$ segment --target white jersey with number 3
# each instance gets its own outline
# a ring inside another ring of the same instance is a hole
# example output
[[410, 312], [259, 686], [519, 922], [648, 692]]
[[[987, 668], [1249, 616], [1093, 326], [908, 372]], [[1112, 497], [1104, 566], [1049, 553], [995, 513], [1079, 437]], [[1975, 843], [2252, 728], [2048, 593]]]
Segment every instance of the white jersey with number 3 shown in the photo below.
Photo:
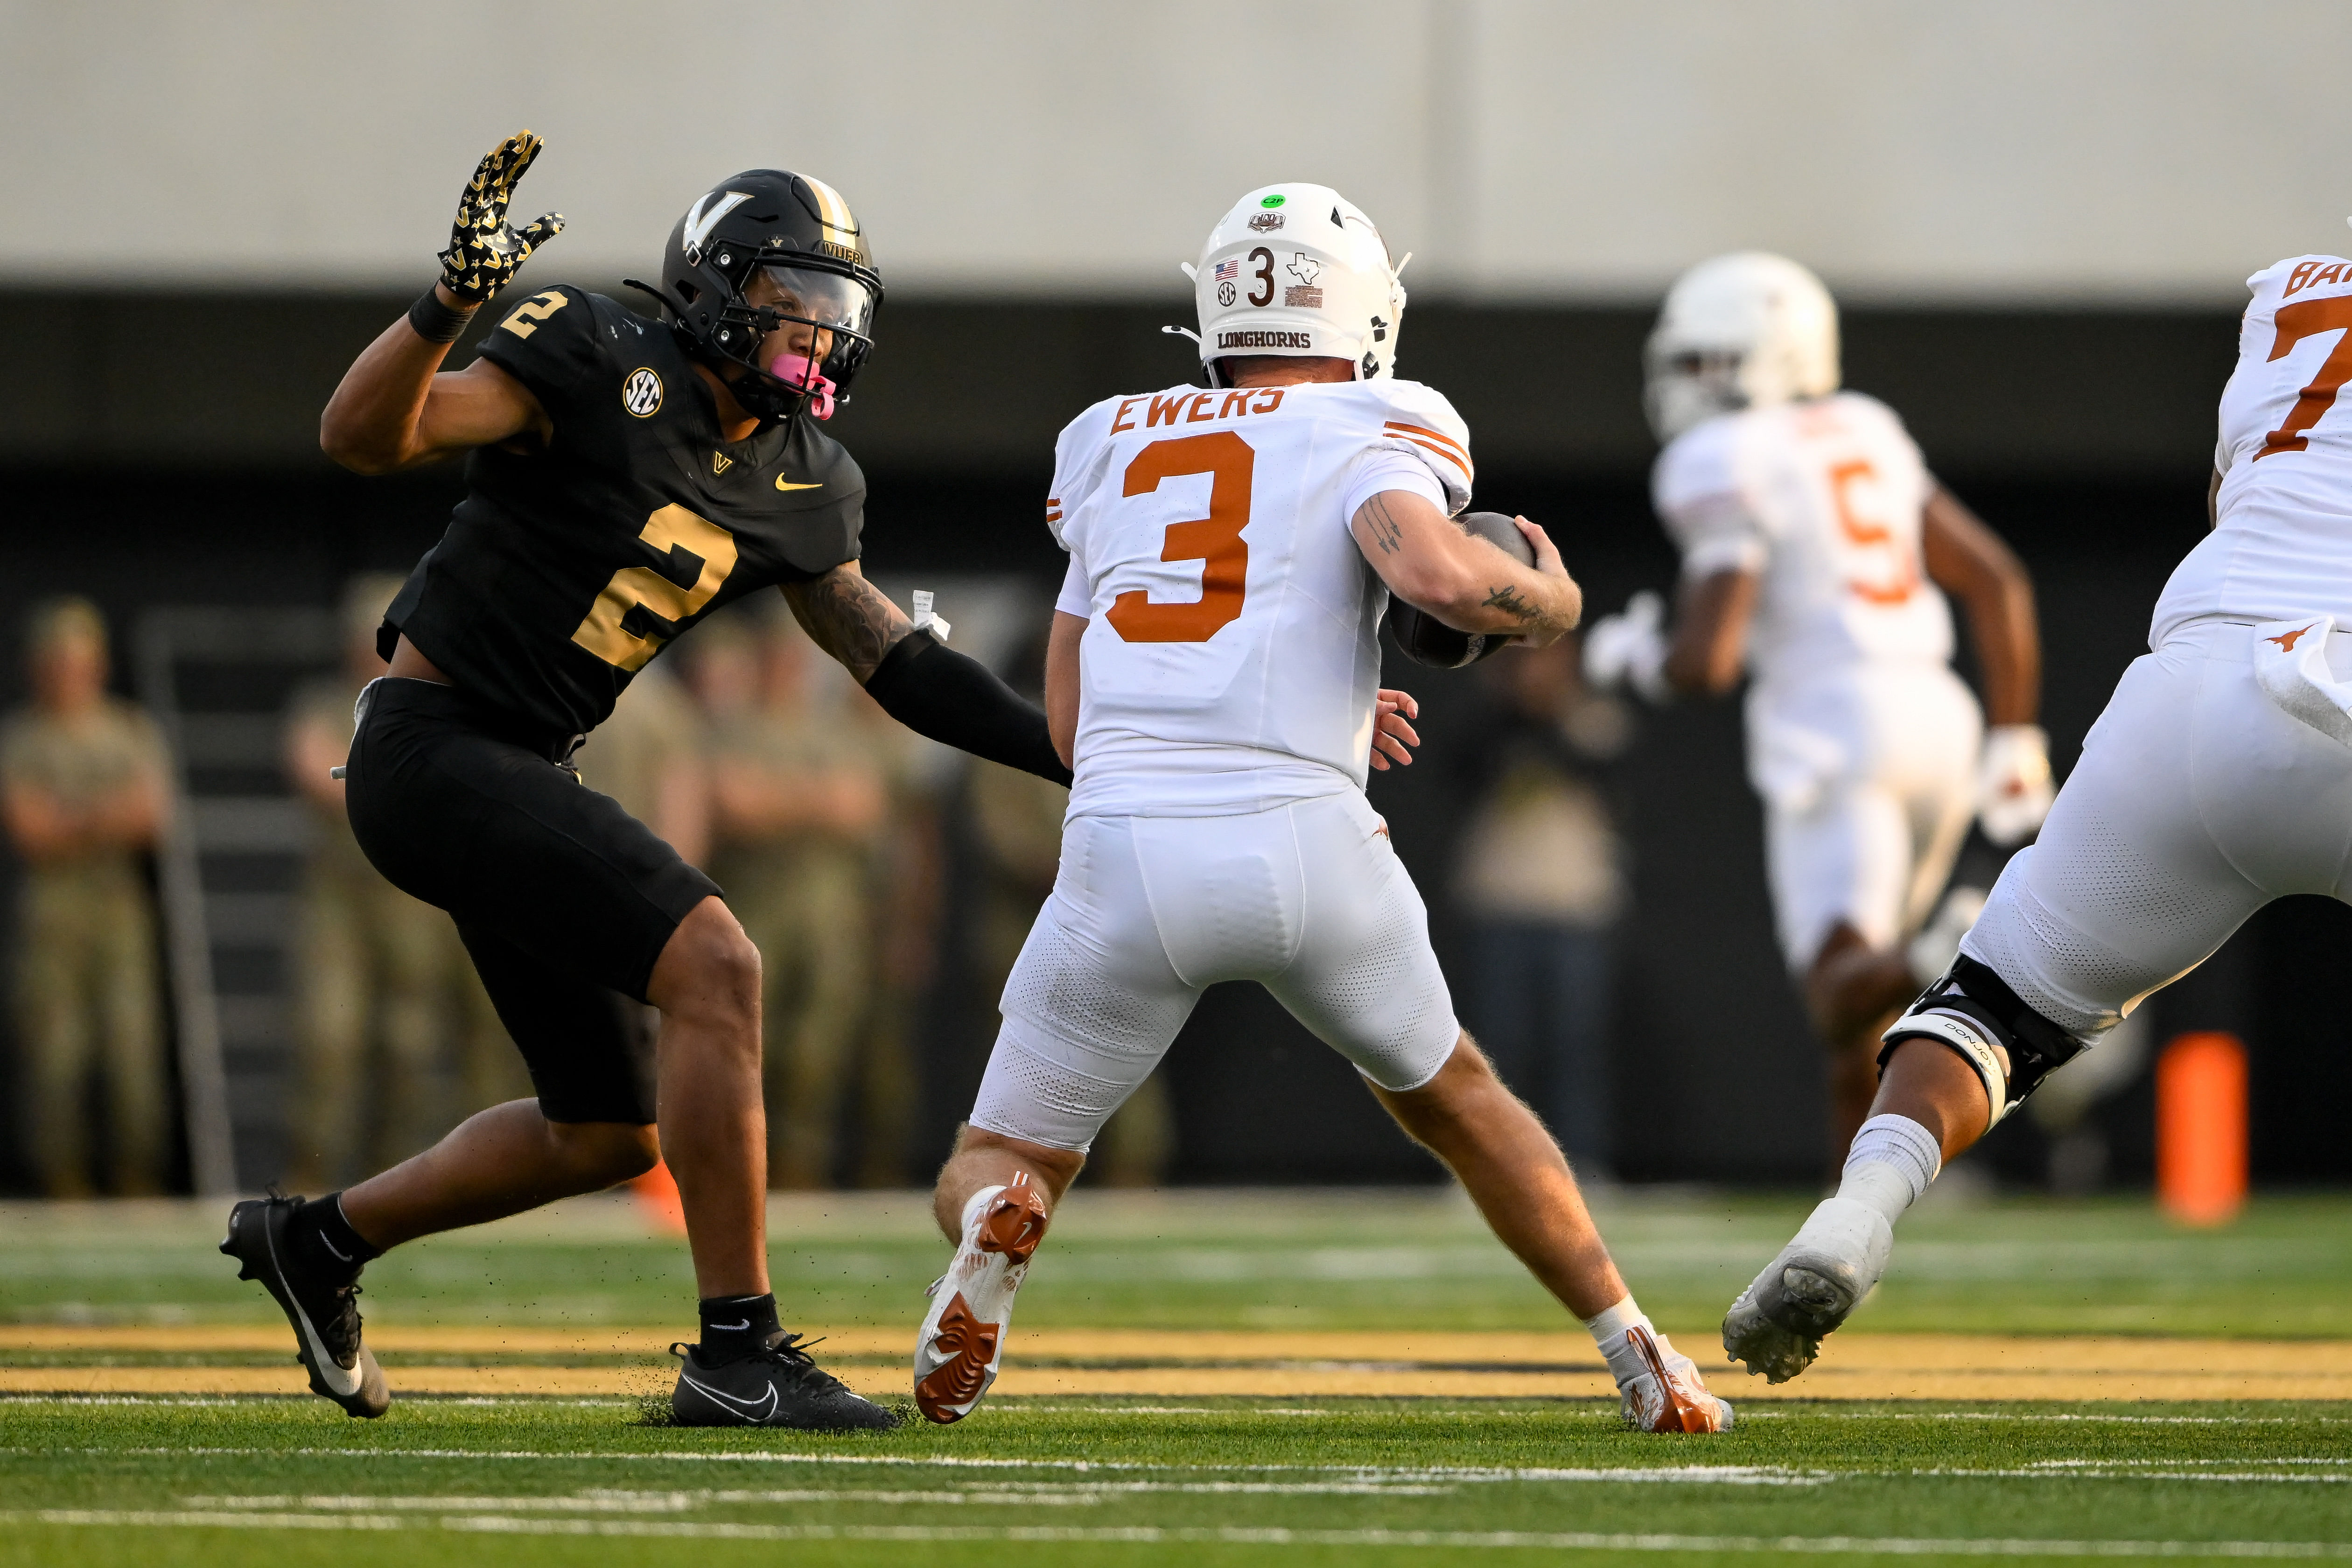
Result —
[[1948, 661], [1953, 647], [1948, 605], [1923, 571], [1921, 518], [1931, 483], [1918, 450], [1892, 410], [1868, 395], [1850, 393], [1723, 416], [1689, 429], [1661, 452], [1653, 478], [1655, 509], [1683, 552], [1686, 578], [1733, 569], [1757, 572], [1762, 579], [1748, 659], [1759, 686], [1808, 679], [1840, 667], [1882, 660]]
[[1200, 816], [1245, 814], [1364, 786], [1379, 668], [1378, 626], [1388, 595], [1353, 541], [1349, 521], [1366, 499], [1385, 489], [1413, 490], [1452, 514], [1468, 503], [1472, 474], [1466, 427], [1441, 394], [1414, 382], [1382, 380], [1206, 392], [1193, 387], [1104, 400], [1077, 417], [1060, 435], [1047, 521], [1072, 561], [1056, 608], [1086, 618], [1072, 816]]
[[2307, 615], [2333, 614], [2339, 628], [2352, 627], [2352, 410], [2337, 411], [2337, 395], [2352, 375], [2352, 261], [2328, 255], [2289, 258], [2247, 279], [2252, 297], [2242, 319], [2238, 363], [2221, 395], [2215, 470], [2221, 475], [2215, 529], [2177, 567], [2153, 613], [2150, 647], [2160, 647], [2176, 630], [2200, 617], [2260, 623]]

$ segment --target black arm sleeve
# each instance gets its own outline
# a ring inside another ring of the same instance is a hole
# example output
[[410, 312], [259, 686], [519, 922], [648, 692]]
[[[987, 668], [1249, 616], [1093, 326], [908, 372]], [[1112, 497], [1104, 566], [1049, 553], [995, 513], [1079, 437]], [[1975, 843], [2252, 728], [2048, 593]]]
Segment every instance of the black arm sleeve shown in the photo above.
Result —
[[1044, 710], [1021, 698], [982, 664], [938, 642], [927, 629], [908, 634], [887, 651], [865, 688], [887, 713], [918, 733], [968, 752], [1068, 786], [1074, 778], [1055, 750]]

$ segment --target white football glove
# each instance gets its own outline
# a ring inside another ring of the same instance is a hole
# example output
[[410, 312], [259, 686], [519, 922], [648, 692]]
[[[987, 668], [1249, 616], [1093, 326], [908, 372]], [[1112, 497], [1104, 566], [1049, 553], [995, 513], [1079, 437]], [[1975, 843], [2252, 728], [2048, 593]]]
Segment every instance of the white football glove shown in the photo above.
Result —
[[1600, 618], [1584, 635], [1582, 666], [1585, 680], [1597, 689], [1609, 690], [1622, 685], [1650, 702], [1662, 704], [1671, 700], [1672, 694], [1663, 670], [1669, 646], [1663, 631], [1664, 604], [1658, 594], [1646, 590], [1633, 595], [1622, 612]]
[[1978, 816], [1985, 837], [1996, 845], [2006, 848], [2019, 844], [2036, 832], [2048, 815], [2055, 796], [2048, 757], [2046, 733], [2038, 724], [1997, 725], [1986, 734], [1979, 771]]

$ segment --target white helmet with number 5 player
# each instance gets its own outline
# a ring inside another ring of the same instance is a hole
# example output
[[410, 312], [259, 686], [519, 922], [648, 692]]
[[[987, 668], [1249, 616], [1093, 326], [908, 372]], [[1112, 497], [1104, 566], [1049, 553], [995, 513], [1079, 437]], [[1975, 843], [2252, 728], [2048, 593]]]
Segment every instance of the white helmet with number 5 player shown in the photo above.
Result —
[[1328, 356], [1354, 363], [1358, 379], [1369, 380], [1391, 374], [1406, 294], [1399, 280], [1403, 262], [1391, 263], [1385, 242], [1369, 216], [1329, 187], [1304, 183], [1265, 186], [1244, 196], [1213, 227], [1196, 264], [1181, 264], [1195, 287], [1201, 354], [1213, 384], [1220, 384], [1217, 361], [1234, 355]]
[[1795, 262], [1766, 252], [1746, 251], [1715, 257], [1688, 268], [1671, 288], [1645, 349], [1644, 406], [1654, 433], [1663, 443], [1716, 415], [1829, 395], [1841, 383], [1838, 315], [1834, 301], [1814, 273]]

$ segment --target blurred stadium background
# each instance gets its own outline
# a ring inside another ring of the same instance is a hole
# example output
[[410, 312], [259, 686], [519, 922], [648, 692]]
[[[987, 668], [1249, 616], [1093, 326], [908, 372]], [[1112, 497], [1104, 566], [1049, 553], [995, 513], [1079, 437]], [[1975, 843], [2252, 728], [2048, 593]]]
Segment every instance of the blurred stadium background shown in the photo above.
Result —
[[[1638, 351], [1659, 293], [1688, 262], [1735, 247], [1779, 249], [1819, 269], [1844, 303], [1846, 379], [1904, 414], [1942, 477], [2011, 541], [2036, 574], [2047, 652], [2046, 719], [2062, 773], [2144, 634], [2157, 587], [2203, 528], [2202, 493], [2245, 275], [2279, 256], [2346, 245], [2336, 83], [2352, 11], [2302, 2], [2244, 10], [2191, 0], [1922, 5], [1412, 0], [1185, 7], [550, 4], [1, 4], [0, 474], [9, 499], [0, 702], [23, 700], [20, 629], [37, 601], [85, 594], [110, 618], [118, 679], [176, 735], [188, 836], [158, 858], [176, 1040], [217, 1035], [236, 1184], [256, 1188], [296, 1158], [299, 868], [310, 829], [280, 762], [289, 698], [339, 659], [338, 605], [353, 577], [409, 568], [459, 493], [457, 468], [361, 481], [319, 456], [316, 416], [348, 360], [428, 280], [453, 196], [484, 147], [522, 125], [548, 138], [521, 206], [563, 210], [572, 226], [524, 276], [627, 296], [689, 196], [734, 168], [782, 164], [833, 182], [866, 222], [890, 292], [872, 366], [835, 428], [868, 473], [867, 568], [894, 590], [933, 587], [961, 643], [1014, 665], [1060, 567], [1039, 515], [1055, 430], [1093, 398], [1185, 379], [1187, 293], [1175, 267], [1238, 191], [1294, 175], [1345, 189], [1414, 260], [1401, 369], [1451, 395], [1473, 428], [1484, 502], [1547, 522], [1600, 609], [1675, 570], [1647, 509]], [[1822, 1160], [1821, 1064], [1770, 942], [1756, 805], [1741, 774], [1734, 703], [1647, 713], [1600, 779], [1629, 880], [1613, 942], [1614, 1171], [1629, 1182], [1807, 1183]], [[936, 856], [867, 862], [877, 915], [865, 1018], [904, 1050], [894, 1121], [843, 1109], [840, 1154], [807, 1181], [925, 1181], [985, 1058], [1009, 873], [990, 862], [992, 788], [948, 758], [908, 759], [880, 843], [935, 842]], [[1166, 1068], [1172, 1146], [1142, 1136], [1132, 1169], [1182, 1184], [1434, 1181], [1336, 1059], [1255, 994], [1227, 989], [1205, 1003]], [[2352, 910], [2299, 898], [2277, 904], [2150, 1008], [2147, 1038], [2227, 1028], [2251, 1047], [2253, 1175], [2270, 1185], [2352, 1180], [2335, 1120], [2352, 1099], [2352, 1026], [2340, 985]], [[1475, 958], [1456, 873], [1499, 690], [1488, 680], [1393, 669], [1426, 703], [1423, 762], [1372, 786], [1425, 893], [1459, 994]], [[2016, 1184], [2144, 1187], [2152, 1169], [2153, 1091], [2136, 1071], [2058, 1119], [2017, 1118], [1970, 1163]], [[20, 1126], [0, 1157], [8, 1191], [37, 1185]], [[25, 1064], [13, 1016], [0, 1038], [9, 1084]]]

